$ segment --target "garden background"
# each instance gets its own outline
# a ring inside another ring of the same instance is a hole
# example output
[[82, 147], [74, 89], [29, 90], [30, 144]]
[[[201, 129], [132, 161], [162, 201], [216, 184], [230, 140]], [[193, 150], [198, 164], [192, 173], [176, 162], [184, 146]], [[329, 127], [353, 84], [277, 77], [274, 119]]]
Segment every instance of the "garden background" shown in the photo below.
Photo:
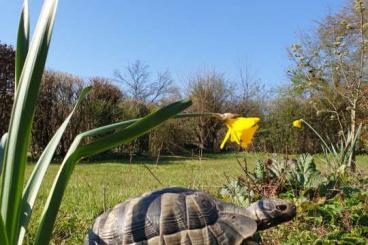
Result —
[[[286, 51], [293, 63], [286, 73], [288, 84], [275, 88], [268, 88], [253, 72], [249, 64], [237, 67], [238, 77], [227, 77], [226, 72], [213, 69], [200, 71], [177, 82], [169, 70], [155, 71], [145, 61], [136, 60], [115, 71], [111, 77], [95, 77], [87, 78], [65, 72], [48, 69], [44, 72], [33, 123], [26, 172], [27, 178], [50, 139], [72, 110], [83, 88], [91, 84], [92, 90], [76, 111], [57, 149], [39, 196], [25, 241], [31, 245], [36, 232], [38, 219], [61, 160], [65, 155], [75, 136], [84, 131], [116, 122], [143, 117], [170, 103], [185, 98], [190, 98], [194, 104], [185, 112], [204, 113], [208, 112], [221, 113], [232, 112], [248, 117], [261, 117], [261, 124], [251, 145], [245, 153], [238, 145], [229, 143], [220, 151], [220, 144], [226, 134], [226, 128], [222, 122], [205, 116], [168, 121], [144, 135], [128, 143], [95, 156], [85, 158], [76, 168], [63, 200], [53, 233], [52, 242], [73, 244], [82, 242], [95, 216], [131, 196], [165, 186], [183, 186], [207, 191], [216, 196], [244, 206], [261, 196], [277, 196], [291, 199], [297, 203], [302, 215], [294, 222], [266, 232], [263, 236], [264, 243], [305, 241], [310, 242], [325, 235], [326, 243], [341, 240], [354, 243], [367, 243], [368, 231], [368, 217], [364, 212], [368, 207], [367, 171], [368, 167], [368, 96], [367, 71], [368, 1], [348, 1], [341, 10], [322, 19], [314, 30], [303, 32], [299, 37], [298, 43], [291, 44]], [[14, 47], [0, 42], [0, 136], [8, 131], [13, 102], [16, 76], [16, 53]], [[350, 135], [357, 136], [347, 160], [338, 146], [346, 147]], [[289, 159], [295, 159], [296, 165], [306, 167], [299, 171], [288, 173]], [[311, 125], [318, 134], [304, 124], [299, 128], [292, 127], [292, 121], [302, 119]], [[335, 150], [327, 152], [320, 136]], [[313, 154], [314, 160], [304, 160], [302, 153]], [[322, 175], [323, 179], [314, 180], [316, 175]], [[253, 181], [251, 185], [246, 181], [247, 177]]]

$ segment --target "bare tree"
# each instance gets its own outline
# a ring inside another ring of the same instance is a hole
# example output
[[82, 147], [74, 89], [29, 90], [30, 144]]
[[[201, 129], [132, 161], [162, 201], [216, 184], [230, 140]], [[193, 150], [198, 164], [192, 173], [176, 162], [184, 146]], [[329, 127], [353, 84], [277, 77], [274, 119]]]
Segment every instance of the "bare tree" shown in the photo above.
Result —
[[240, 90], [240, 95], [241, 99], [246, 101], [258, 96], [259, 96], [262, 91], [264, 91], [264, 86], [261, 82], [259, 78], [257, 78], [253, 72], [248, 64], [245, 65], [241, 66], [240, 66], [238, 70], [240, 81], [239, 80]]
[[172, 77], [170, 72], [167, 70], [164, 72], [157, 72], [157, 82], [153, 83], [152, 91], [152, 95], [149, 102], [153, 103], [157, 101], [165, 99], [166, 96], [177, 94], [177, 89], [174, 85], [174, 81]]
[[138, 60], [137, 61], [127, 66], [125, 74], [123, 74], [117, 70], [115, 72], [115, 76], [118, 81], [122, 83], [126, 88], [126, 93], [134, 99], [140, 101], [146, 101], [146, 98], [151, 95], [149, 84], [149, 77], [150, 75], [148, 71], [149, 66], [145, 64]]
[[[190, 109], [197, 112], [217, 112], [222, 113], [227, 111], [231, 98], [232, 90], [228, 81], [225, 81], [223, 74], [212, 72], [205, 72], [207, 73], [196, 74], [198, 75], [189, 81], [188, 91], [189, 95], [193, 102], [193, 104]], [[208, 150], [211, 151], [218, 150], [217, 133], [222, 127], [222, 123], [212, 118], [204, 117], [193, 119], [194, 121], [196, 136], [196, 143], [200, 149]]]
[[[368, 0], [354, 0], [338, 14], [327, 16], [324, 21], [320, 22], [317, 32], [313, 35], [305, 35], [299, 44], [292, 45], [290, 52], [291, 58], [296, 62], [296, 66], [290, 73], [295, 89], [306, 94], [306, 96], [310, 97], [322, 102], [317, 109], [320, 113], [322, 112], [331, 113], [334, 118], [338, 120], [342, 133], [346, 127], [354, 135], [357, 128], [357, 115], [361, 110], [361, 106], [363, 101], [367, 100], [367, 94], [363, 88], [367, 86], [367, 45], [366, 38], [368, 30], [367, 14]], [[353, 153], [350, 160], [351, 171], [355, 171], [355, 154]]]
[[264, 85], [259, 78], [257, 78], [250, 68], [249, 64], [244, 64], [246, 65], [239, 66], [238, 70], [239, 74], [239, 79], [236, 85], [237, 87], [234, 102], [237, 104], [235, 112], [244, 115], [260, 115], [262, 109], [265, 105], [265, 98], [267, 93]]
[[148, 65], [141, 61], [138, 60], [133, 63], [128, 65], [125, 72], [123, 73], [118, 70], [115, 71], [115, 77], [118, 82], [123, 84], [128, 95], [134, 100], [145, 103], [156, 103], [168, 96], [176, 91], [172, 77], [169, 71], [167, 70], [164, 72], [157, 72], [156, 78], [153, 81]]

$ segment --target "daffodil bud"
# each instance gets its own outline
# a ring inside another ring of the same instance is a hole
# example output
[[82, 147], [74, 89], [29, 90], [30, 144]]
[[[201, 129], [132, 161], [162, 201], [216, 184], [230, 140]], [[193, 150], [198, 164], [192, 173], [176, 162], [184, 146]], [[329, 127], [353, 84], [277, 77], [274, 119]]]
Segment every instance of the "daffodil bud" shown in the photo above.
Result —
[[229, 113], [225, 113], [221, 114], [219, 113], [215, 113], [214, 116], [223, 121], [227, 121], [227, 120], [236, 118], [240, 116], [239, 114]]

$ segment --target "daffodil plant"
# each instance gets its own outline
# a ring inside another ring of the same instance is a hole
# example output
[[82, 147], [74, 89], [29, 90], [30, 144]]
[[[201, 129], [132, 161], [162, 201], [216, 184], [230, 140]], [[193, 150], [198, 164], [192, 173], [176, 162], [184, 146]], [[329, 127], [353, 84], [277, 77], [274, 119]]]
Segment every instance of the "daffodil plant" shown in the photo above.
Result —
[[[28, 0], [25, 0], [23, 6], [20, 19], [16, 46], [15, 97], [8, 132], [0, 138], [0, 245], [22, 244], [32, 213], [37, 195], [51, 160], [75, 110], [91, 89], [89, 86], [81, 92], [79, 99], [71, 112], [55, 133], [38, 160], [29, 179], [26, 182], [25, 173], [27, 161], [27, 155], [36, 105], [53, 29], [58, 0], [45, 0], [31, 42], [29, 32]], [[83, 132], [76, 136], [61, 164], [48, 195], [39, 223], [33, 244], [38, 245], [49, 244], [53, 228], [62, 199], [64, 193], [75, 166], [81, 159], [107, 150], [128, 142], [145, 133], [172, 117], [219, 116], [213, 113], [204, 113], [178, 114], [191, 105], [191, 100], [183, 100], [168, 105], [142, 118], [120, 122]], [[244, 147], [248, 145], [257, 127], [256, 120], [235, 119], [224, 120], [230, 131], [231, 139]]]
[[348, 131], [346, 136], [343, 139], [340, 144], [334, 144], [331, 142], [328, 144], [324, 138], [307, 122], [303, 119], [299, 119], [292, 122], [292, 125], [297, 128], [302, 128], [302, 124], [305, 124], [308, 128], [312, 130], [317, 137], [321, 140], [323, 152], [324, 160], [326, 164], [330, 165], [335, 172], [340, 175], [345, 174], [348, 167], [351, 167], [352, 159], [351, 155], [353, 154], [360, 135], [362, 125], [359, 126], [355, 134], [349, 131]]
[[[91, 88], [87, 87], [81, 92], [79, 100], [70, 114], [61, 125], [44, 150], [37, 162], [30, 177], [26, 183], [25, 170], [27, 162], [27, 154], [30, 140], [32, 124], [43, 73], [51, 38], [58, 1], [54, 0], [45, 0], [31, 42], [29, 36], [28, 0], [24, 0], [19, 26], [16, 49], [16, 62], [15, 98], [8, 133], [1, 137], [0, 146], [0, 164], [1, 168], [0, 187], [0, 245], [22, 244], [27, 227], [31, 216], [35, 201], [47, 169], [63, 134], [76, 108], [85, 97]], [[191, 105], [191, 101], [185, 100], [173, 103], [143, 118], [116, 123], [81, 133], [76, 136], [66, 155], [54, 180], [41, 216], [33, 244], [49, 244], [53, 227], [61, 202], [63, 195], [76, 163], [83, 158], [112, 148], [129, 141], [147, 132], [185, 109]], [[89, 143], [85, 143], [84, 138], [90, 138]]]

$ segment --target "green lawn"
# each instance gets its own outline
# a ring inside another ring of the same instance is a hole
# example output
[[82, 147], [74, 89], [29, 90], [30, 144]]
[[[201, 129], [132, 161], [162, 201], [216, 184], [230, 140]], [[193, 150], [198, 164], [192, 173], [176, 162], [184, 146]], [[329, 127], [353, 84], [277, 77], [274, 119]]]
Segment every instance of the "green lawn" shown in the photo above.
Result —
[[[88, 228], [93, 222], [94, 218], [103, 211], [130, 197], [158, 188], [170, 186], [180, 186], [205, 190], [216, 195], [219, 188], [226, 182], [227, 178], [236, 177], [243, 173], [236, 159], [236, 155], [240, 159], [246, 157], [249, 167], [254, 166], [256, 158], [265, 159], [267, 154], [222, 154], [204, 156], [201, 161], [197, 158], [173, 157], [163, 157], [158, 166], [154, 166], [156, 161], [140, 160], [130, 164], [123, 160], [81, 164], [76, 167], [64, 197], [54, 231], [54, 243], [59, 244], [81, 244], [87, 232]], [[47, 197], [47, 190], [50, 186], [59, 166], [55, 164], [51, 166], [40, 194], [30, 226], [30, 233], [27, 238], [30, 242], [35, 231], [35, 225], [38, 221], [37, 218], [40, 214], [43, 203]], [[368, 156], [358, 156], [358, 168], [368, 169]], [[26, 168], [29, 175], [33, 166]]]

